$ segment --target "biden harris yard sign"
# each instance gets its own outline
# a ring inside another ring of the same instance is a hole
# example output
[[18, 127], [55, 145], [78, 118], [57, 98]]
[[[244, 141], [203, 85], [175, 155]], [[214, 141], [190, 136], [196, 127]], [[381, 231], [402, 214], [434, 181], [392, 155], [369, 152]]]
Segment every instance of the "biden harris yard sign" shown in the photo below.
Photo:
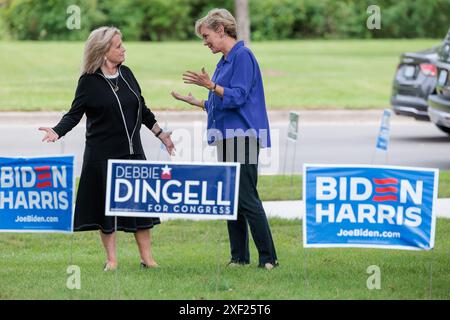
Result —
[[53, 157], [10, 158], [0, 157], [0, 232], [72, 232], [73, 220], [74, 174], [74, 156], [57, 156]]
[[158, 217], [173, 217], [191, 219], [214, 219], [235, 220], [237, 216], [237, 206], [239, 187], [239, 179], [240, 165], [236, 163], [196, 163], [158, 162], [139, 160], [108, 160], [107, 194], [106, 199], [105, 214], [109, 216]]
[[437, 198], [438, 180], [438, 169], [431, 169], [385, 166], [325, 165], [314, 165], [304, 164], [303, 197], [305, 204], [305, 220], [303, 226], [303, 239], [305, 247], [359, 247], [428, 250], [433, 248], [435, 232], [435, 207]]

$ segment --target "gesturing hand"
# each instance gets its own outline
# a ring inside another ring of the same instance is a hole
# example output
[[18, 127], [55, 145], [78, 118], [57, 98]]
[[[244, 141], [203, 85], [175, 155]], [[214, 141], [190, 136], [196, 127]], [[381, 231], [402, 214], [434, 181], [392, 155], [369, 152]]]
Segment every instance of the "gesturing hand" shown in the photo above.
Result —
[[54, 142], [58, 140], [59, 139], [59, 135], [52, 129], [48, 127], [39, 127], [38, 130], [45, 131], [45, 135], [43, 139], [42, 138], [42, 142], [46, 141], [49, 142]]
[[192, 105], [197, 105], [199, 101], [193, 96], [191, 92], [189, 92], [187, 96], [184, 96], [174, 91], [172, 91], [171, 94], [175, 99], [186, 102]]
[[185, 83], [190, 84], [194, 84], [207, 88], [208, 90], [212, 89], [214, 85], [205, 69], [203, 67], [201, 73], [197, 73], [192, 71], [186, 71], [183, 75], [184, 84]]
[[198, 107], [202, 107], [202, 101], [197, 99], [193, 96], [191, 92], [186, 96], [184, 96], [174, 91], [172, 91], [171, 94], [175, 99], [186, 102], [190, 104]]
[[172, 156], [174, 156], [176, 150], [171, 138], [172, 131], [167, 131], [169, 132], [162, 132], [158, 137], [165, 146], [168, 153]]

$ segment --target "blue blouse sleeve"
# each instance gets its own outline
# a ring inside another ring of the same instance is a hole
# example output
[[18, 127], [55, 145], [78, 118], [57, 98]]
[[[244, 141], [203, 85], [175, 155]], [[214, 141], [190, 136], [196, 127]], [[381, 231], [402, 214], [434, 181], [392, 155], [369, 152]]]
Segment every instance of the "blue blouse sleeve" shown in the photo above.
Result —
[[205, 110], [207, 113], [209, 109], [209, 98], [208, 100], [204, 100], [204, 104]]
[[254, 81], [254, 63], [250, 53], [246, 51], [242, 51], [234, 58], [233, 73], [229, 83], [229, 87], [224, 87], [224, 91], [222, 108], [229, 108], [229, 109], [242, 107], [246, 102]]

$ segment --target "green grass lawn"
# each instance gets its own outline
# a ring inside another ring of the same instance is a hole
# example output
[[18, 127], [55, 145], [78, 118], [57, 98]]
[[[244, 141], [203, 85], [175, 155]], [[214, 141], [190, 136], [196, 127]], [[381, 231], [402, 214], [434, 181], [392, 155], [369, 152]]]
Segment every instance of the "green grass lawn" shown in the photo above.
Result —
[[[176, 220], [164, 222], [153, 230], [154, 254], [161, 267], [156, 270], [139, 270], [139, 256], [132, 234], [118, 233], [118, 254], [120, 266], [117, 272], [107, 273], [102, 271], [104, 252], [97, 232], [76, 233], [72, 235], [50, 234], [0, 234], [0, 299], [431, 299], [450, 299], [450, 219], [437, 219], [435, 248], [429, 252], [373, 249], [304, 249], [302, 245], [302, 222], [297, 220], [269, 219], [281, 266], [270, 272], [257, 268], [257, 253], [251, 240], [252, 265], [233, 269], [224, 267], [229, 258], [229, 247], [225, 221], [200, 222]], [[260, 176], [259, 187], [261, 198], [265, 200], [301, 198], [301, 176], [294, 176], [292, 188], [290, 176]], [[65, 271], [70, 264], [81, 267], [81, 290], [68, 290], [66, 284], [68, 275]], [[368, 290], [365, 284], [370, 275], [366, 272], [370, 265], [377, 265], [381, 271], [381, 290]], [[440, 197], [448, 197], [450, 193], [450, 172], [440, 172]]]
[[[165, 222], [154, 229], [153, 236], [154, 254], [160, 265], [159, 269], [145, 270], [139, 269], [139, 256], [132, 234], [118, 233], [118, 257], [120, 265], [117, 272], [106, 273], [101, 270], [105, 255], [97, 232], [84, 232], [71, 235], [29, 234], [0, 234], [0, 299], [431, 299], [450, 299], [450, 220], [437, 219], [436, 247], [429, 252], [370, 249], [303, 249], [302, 244], [302, 232], [301, 221], [272, 219], [270, 222], [281, 266], [271, 272], [257, 268], [257, 255], [252, 241], [251, 246], [252, 265], [232, 269], [224, 267], [229, 258], [228, 240], [225, 222], [215, 221], [209, 222], [175, 221]], [[67, 275], [66, 270], [69, 265], [78, 265], [81, 270], [81, 290], [70, 290], [66, 288]], [[370, 290], [365, 286], [369, 275], [366, 271], [370, 265], [377, 265], [381, 272], [381, 289]]]
[[[252, 49], [258, 58], [263, 74], [268, 109], [331, 108], [384, 108], [388, 106], [392, 80], [399, 58], [400, 53], [428, 48], [439, 43], [440, 39], [428, 40], [315, 40], [264, 42], [253, 42]], [[66, 110], [70, 107], [79, 74], [83, 48], [83, 42], [0, 42], [0, 60], [4, 62], [0, 79], [0, 110]], [[131, 67], [140, 83], [149, 106], [154, 109], [190, 109], [185, 104], [175, 101], [169, 94], [171, 90], [177, 90], [185, 94], [190, 91], [200, 98], [206, 97], [206, 90], [182, 84], [181, 74], [186, 70], [200, 70], [203, 65], [211, 75], [220, 56], [211, 54], [208, 48], [203, 46], [200, 40], [196, 42], [128, 43], [124, 38], [127, 51], [127, 64]]]
[[[302, 200], [302, 175], [260, 175], [258, 178], [258, 190], [261, 200], [266, 201], [289, 200]], [[439, 175], [438, 198], [450, 198], [450, 171], [441, 171]], [[77, 178], [77, 186], [78, 184], [79, 178]]]

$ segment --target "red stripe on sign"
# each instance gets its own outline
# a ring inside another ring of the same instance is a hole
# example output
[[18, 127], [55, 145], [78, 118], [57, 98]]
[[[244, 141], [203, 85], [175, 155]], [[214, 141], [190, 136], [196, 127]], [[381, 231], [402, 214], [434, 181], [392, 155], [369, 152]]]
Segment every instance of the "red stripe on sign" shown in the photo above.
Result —
[[397, 201], [397, 196], [393, 195], [389, 195], [385, 196], [374, 196], [372, 200], [376, 202], [389, 201]]
[[37, 188], [51, 187], [52, 185], [50, 181], [46, 181], [48, 182], [44, 182], [38, 183], [36, 184]]
[[374, 178], [373, 181], [376, 184], [383, 184], [381, 185], [388, 184], [398, 184], [398, 179], [394, 178], [377, 179]]
[[375, 190], [376, 193], [387, 193], [389, 192], [396, 193], [398, 192], [398, 188], [396, 187], [382, 187], [384, 188], [377, 187]]
[[47, 173], [43, 174], [39, 174], [37, 178], [38, 180], [42, 180], [51, 178], [51, 174], [50, 173]]
[[39, 167], [34, 167], [34, 170], [37, 172], [44, 171], [48, 171], [50, 170], [50, 166], [43, 166]]

